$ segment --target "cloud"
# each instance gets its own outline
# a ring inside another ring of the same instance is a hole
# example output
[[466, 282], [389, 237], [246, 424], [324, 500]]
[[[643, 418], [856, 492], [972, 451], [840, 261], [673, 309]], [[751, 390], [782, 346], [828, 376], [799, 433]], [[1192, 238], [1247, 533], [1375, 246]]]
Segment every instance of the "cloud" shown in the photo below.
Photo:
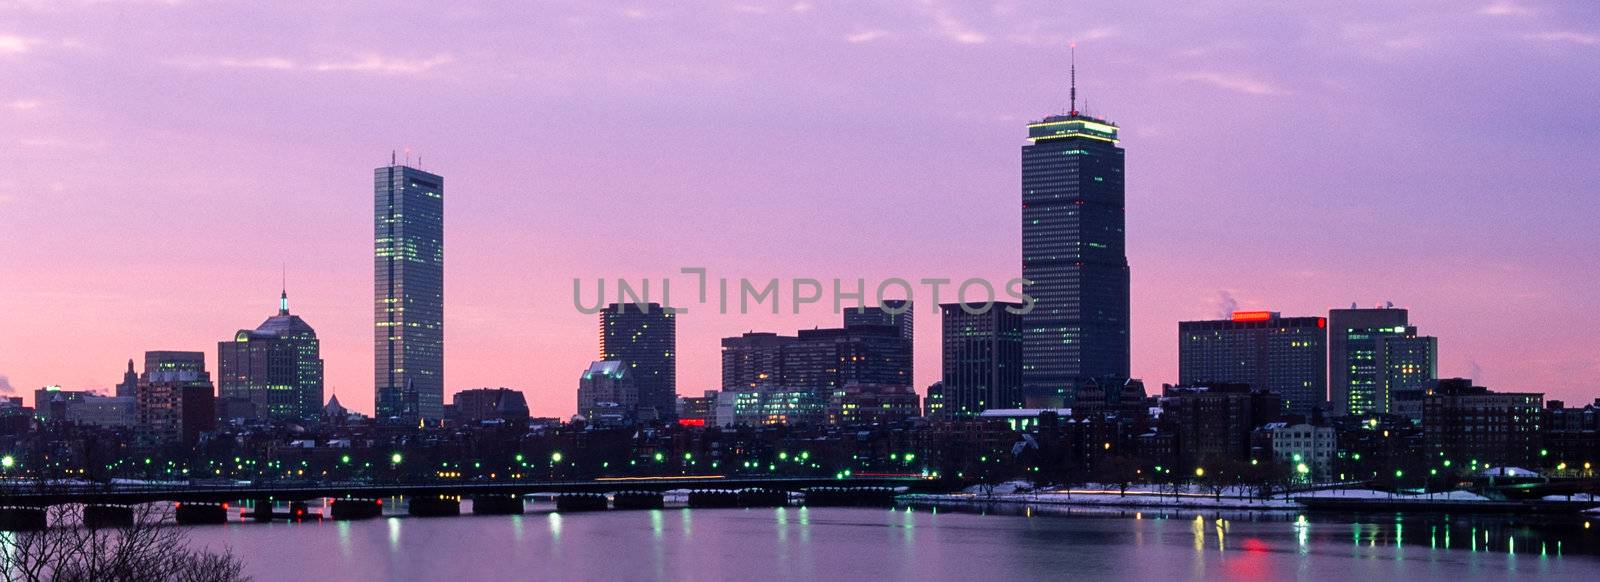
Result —
[[37, 40], [14, 35], [4, 34], [0, 34], [0, 55], [13, 55], [22, 54], [30, 51], [32, 47], [38, 44]]
[[858, 44], [871, 42], [885, 38], [891, 35], [888, 31], [877, 29], [856, 32], [845, 36], [845, 40], [850, 43], [854, 43]]
[[35, 109], [43, 105], [43, 101], [35, 100], [24, 99], [20, 100], [15, 100], [4, 104], [4, 107], [14, 110], [22, 111]]
[[14, 394], [15, 390], [9, 381], [8, 375], [0, 375], [0, 394], [8, 394], [6, 395]]
[[814, 10], [815, 6], [809, 2], [801, 1], [793, 4], [790, 8], [791, 11], [797, 13], [806, 13]]
[[190, 68], [201, 69], [221, 68], [226, 69], [248, 69], [291, 70], [297, 68], [296, 64], [289, 59], [277, 57], [257, 57], [247, 58], [225, 57], [194, 57], [168, 60], [168, 64]]
[[1501, 0], [1484, 6], [1478, 10], [1478, 14], [1490, 16], [1525, 16], [1530, 15], [1534, 12], [1526, 7], [1507, 0]]
[[1584, 45], [1600, 45], [1600, 35], [1573, 31], [1551, 31], [1547, 32], [1528, 34], [1527, 38], [1538, 41], [1566, 43]]
[[312, 67], [313, 70], [325, 72], [334, 71], [347, 71], [372, 72], [386, 74], [417, 74], [427, 72], [437, 67], [451, 63], [454, 59], [450, 56], [443, 54], [420, 60], [412, 60], [369, 54], [350, 61], [330, 62], [320, 63]]
[[1221, 89], [1253, 95], [1285, 95], [1290, 92], [1269, 82], [1256, 79], [1241, 74], [1201, 71], [1177, 75], [1176, 80], [1197, 82], [1208, 84]]
[[317, 72], [363, 72], [383, 74], [421, 74], [455, 61], [452, 56], [443, 54], [423, 59], [410, 59], [390, 57], [376, 54], [367, 54], [346, 60], [326, 61], [305, 65], [287, 58], [271, 56], [242, 58], [236, 57], [193, 57], [167, 60], [166, 64], [197, 69], [230, 69], [287, 71], [306, 70]]
[[962, 21], [951, 14], [941, 7], [934, 6], [929, 8], [935, 25], [935, 31], [943, 37], [961, 44], [981, 44], [988, 41], [988, 37], [972, 28]]

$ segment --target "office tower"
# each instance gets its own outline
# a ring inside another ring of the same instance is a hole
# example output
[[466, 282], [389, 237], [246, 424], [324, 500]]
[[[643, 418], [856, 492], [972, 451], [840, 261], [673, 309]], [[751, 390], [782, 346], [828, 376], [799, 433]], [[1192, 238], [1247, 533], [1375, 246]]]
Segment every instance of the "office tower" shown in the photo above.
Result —
[[1428, 459], [1446, 459], [1470, 468], [1479, 463], [1496, 466], [1504, 465], [1537, 466], [1541, 446], [1543, 393], [1504, 393], [1473, 385], [1471, 380], [1457, 378], [1436, 381], [1425, 398], [1423, 426], [1424, 442]]
[[577, 392], [577, 411], [591, 426], [610, 427], [625, 426], [657, 419], [656, 408], [641, 406], [641, 392], [636, 369], [623, 361], [594, 361], [581, 375]]
[[1408, 310], [1390, 307], [1366, 308], [1332, 309], [1329, 316], [1329, 372], [1333, 411], [1339, 414], [1399, 413], [1395, 406], [1397, 397], [1415, 403], [1422, 390], [1436, 377], [1436, 338], [1417, 335], [1417, 329], [1407, 325]]
[[951, 416], [972, 416], [992, 408], [1019, 408], [1023, 405], [1022, 382], [1022, 316], [1007, 310], [1021, 308], [1021, 304], [997, 303], [984, 310], [984, 304], [968, 304], [951, 303], [940, 305], [942, 317], [942, 359], [941, 404], [942, 412]]
[[146, 353], [146, 367], [138, 382], [136, 401], [137, 424], [141, 447], [154, 448], [178, 445], [189, 446], [197, 442], [199, 434], [215, 428], [215, 392], [209, 373], [205, 369], [203, 352], [158, 351]]
[[602, 310], [600, 324], [600, 360], [620, 362], [628, 368], [638, 388], [639, 407], [651, 409], [651, 413], [641, 413], [644, 417], [672, 421], [676, 415], [676, 315], [658, 304], [613, 303]]
[[226, 400], [248, 403], [251, 418], [312, 422], [320, 419], [324, 400], [324, 365], [315, 331], [300, 317], [290, 313], [286, 290], [280, 296], [279, 310], [256, 328], [238, 330], [232, 339], [218, 343], [218, 379], [219, 397]]
[[1393, 333], [1376, 336], [1375, 351], [1379, 385], [1378, 394], [1387, 396], [1389, 403], [1388, 412], [1404, 416], [1415, 422], [1421, 422], [1423, 414], [1423, 402], [1437, 378], [1437, 341], [1434, 337], [1417, 335], [1417, 327], [1392, 328]]
[[722, 389], [733, 390], [779, 384], [782, 378], [783, 347], [799, 341], [795, 336], [782, 336], [768, 332], [749, 332], [738, 337], [722, 338]]
[[909, 342], [914, 341], [914, 304], [909, 300], [891, 300], [882, 300], [880, 306], [874, 307], [863, 306], [846, 308], [843, 315], [843, 324], [845, 328], [861, 325], [889, 325], [898, 328], [902, 336]]
[[443, 177], [407, 166], [394, 164], [375, 169], [375, 414], [378, 421], [411, 424], [440, 420], [443, 413], [444, 362], [443, 305]]
[[1129, 268], [1125, 250], [1124, 151], [1118, 145], [1118, 126], [1078, 112], [1074, 107], [1065, 115], [1053, 115], [1027, 125], [1031, 144], [1021, 147], [1022, 272], [1024, 292], [1037, 302], [1023, 318], [1023, 379], [1025, 396], [1043, 405], [1058, 406], [1072, 400], [1074, 387], [1088, 378], [1128, 377], [1130, 372], [1129, 316]]
[[1238, 383], [1273, 392], [1279, 396], [1286, 412], [1308, 415], [1326, 399], [1326, 319], [1321, 317], [1282, 317], [1276, 311], [1233, 312], [1229, 319], [1179, 322], [1179, 383], [1186, 385], [1213, 383]]
[[115, 395], [119, 397], [131, 398], [135, 397], [137, 388], [138, 376], [134, 368], [134, 361], [130, 358], [128, 361], [127, 368], [123, 377], [123, 381], [117, 385]]

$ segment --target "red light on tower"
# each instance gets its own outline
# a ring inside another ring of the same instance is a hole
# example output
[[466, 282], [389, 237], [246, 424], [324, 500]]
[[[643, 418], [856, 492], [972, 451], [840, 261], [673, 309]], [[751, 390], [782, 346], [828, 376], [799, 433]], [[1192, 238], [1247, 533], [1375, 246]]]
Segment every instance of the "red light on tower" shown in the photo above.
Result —
[[1272, 317], [1272, 312], [1268, 311], [1235, 311], [1230, 318], [1234, 322], [1256, 322], [1269, 321]]

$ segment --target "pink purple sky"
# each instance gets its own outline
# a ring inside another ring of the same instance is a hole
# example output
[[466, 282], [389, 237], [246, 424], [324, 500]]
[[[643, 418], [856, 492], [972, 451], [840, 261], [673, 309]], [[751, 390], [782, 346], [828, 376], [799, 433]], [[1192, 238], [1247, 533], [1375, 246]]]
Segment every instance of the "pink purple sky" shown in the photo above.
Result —
[[[456, 2], [434, 7], [389, 2], [225, 3], [12, 0], [0, 10], [0, 375], [19, 394], [47, 384], [104, 389], [116, 383], [126, 360], [150, 349], [205, 350], [213, 367], [217, 342], [273, 314], [281, 264], [288, 263], [291, 304], [321, 335], [329, 385], [350, 408], [372, 410], [372, 175], [393, 149], [410, 148], [447, 181], [447, 393], [480, 385], [522, 388], [537, 415], [571, 415], [577, 376], [596, 355], [596, 320], [572, 308], [572, 279], [671, 277], [683, 266], [705, 266], [713, 277], [1011, 278], [1019, 274], [1019, 156], [1026, 121], [1066, 109], [1066, 44], [1077, 40], [1081, 102], [1122, 125], [1127, 156], [1134, 373], [1154, 385], [1176, 379], [1176, 321], [1217, 316], [1226, 303], [1305, 316], [1352, 303], [1407, 306], [1423, 333], [1440, 337], [1440, 374], [1584, 403], [1600, 395], [1600, 196], [1600, 4], [1587, 1], [1396, 1], [1327, 3], [1013, 2]], [[752, 329], [786, 331], [836, 322], [825, 307], [793, 315], [735, 316], [693, 311], [679, 323], [680, 393], [718, 387], [719, 338]], [[919, 312], [917, 385], [938, 378], [938, 316]]]

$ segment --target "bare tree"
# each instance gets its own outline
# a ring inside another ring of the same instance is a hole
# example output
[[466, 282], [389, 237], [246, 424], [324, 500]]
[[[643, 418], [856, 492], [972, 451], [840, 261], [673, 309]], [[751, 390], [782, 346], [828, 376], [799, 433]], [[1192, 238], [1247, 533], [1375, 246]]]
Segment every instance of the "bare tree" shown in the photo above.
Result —
[[118, 527], [92, 528], [83, 524], [79, 506], [60, 505], [47, 510], [50, 526], [42, 530], [0, 534], [0, 580], [7, 582], [141, 582], [152, 581], [205, 582], [240, 582], [248, 579], [243, 573], [242, 561], [229, 551], [220, 553], [189, 547], [186, 533], [168, 519], [171, 512], [160, 505], [134, 506], [132, 523]]

